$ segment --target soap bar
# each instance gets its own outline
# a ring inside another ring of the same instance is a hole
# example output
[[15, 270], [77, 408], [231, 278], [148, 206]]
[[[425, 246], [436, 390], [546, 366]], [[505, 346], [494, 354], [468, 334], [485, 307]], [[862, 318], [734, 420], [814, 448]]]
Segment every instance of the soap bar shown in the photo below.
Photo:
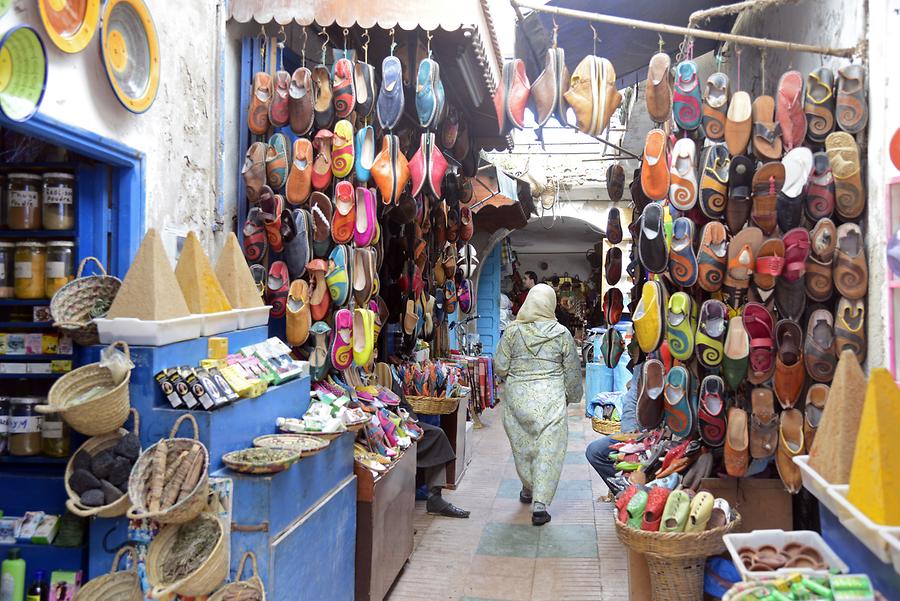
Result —
[[52, 543], [56, 536], [58, 528], [59, 520], [58, 516], [54, 515], [46, 515], [40, 523], [34, 535], [31, 539], [32, 543], [37, 544], [48, 545]]
[[228, 339], [224, 337], [210, 337], [208, 340], [208, 357], [211, 359], [224, 359], [228, 354]]

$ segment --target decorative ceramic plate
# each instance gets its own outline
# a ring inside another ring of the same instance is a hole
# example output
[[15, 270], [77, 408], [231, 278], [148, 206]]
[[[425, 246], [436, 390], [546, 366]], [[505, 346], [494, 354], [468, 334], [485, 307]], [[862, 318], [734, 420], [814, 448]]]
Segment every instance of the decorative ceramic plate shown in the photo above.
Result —
[[0, 39], [0, 112], [13, 121], [25, 121], [36, 113], [42, 100], [46, 86], [47, 76], [47, 64], [46, 49], [36, 31], [29, 26], [18, 26], [7, 31]]
[[237, 472], [251, 474], [271, 474], [280, 472], [287, 469], [301, 458], [300, 453], [294, 450], [275, 448], [268, 448], [255, 447], [226, 453], [222, 457], [223, 463], [230, 469]]
[[160, 79], [160, 68], [159, 45], [156, 29], [148, 9], [142, 0], [108, 0], [104, 8], [101, 29], [101, 54], [109, 81], [118, 99], [130, 112], [143, 113], [152, 105], [158, 90]]
[[38, 5], [41, 18], [48, 35], [53, 43], [61, 50], [68, 53], [76, 53], [82, 51], [88, 44], [96, 31], [100, 12], [100, 0], [38, 0]]
[[329, 446], [331, 441], [320, 437], [318, 438], [302, 434], [276, 434], [274, 435], [266, 435], [258, 437], [253, 440], [254, 447], [284, 449], [299, 452], [302, 457], [308, 457], [317, 453]]

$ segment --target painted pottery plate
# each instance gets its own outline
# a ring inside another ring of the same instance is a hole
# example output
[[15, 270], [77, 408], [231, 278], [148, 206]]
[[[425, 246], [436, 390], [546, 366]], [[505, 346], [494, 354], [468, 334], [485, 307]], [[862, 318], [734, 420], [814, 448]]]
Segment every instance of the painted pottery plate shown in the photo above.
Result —
[[160, 73], [159, 41], [154, 23], [147, 7], [142, 0], [108, 0], [104, 8], [101, 29], [101, 54], [109, 81], [118, 99], [131, 112], [142, 113], [149, 109], [155, 98], [159, 87]]
[[58, 48], [67, 53], [76, 53], [82, 51], [88, 44], [96, 31], [100, 12], [100, 0], [38, 0], [40, 16], [49, 37]]
[[46, 86], [48, 72], [46, 50], [36, 31], [29, 26], [18, 26], [7, 31], [0, 39], [0, 112], [13, 121], [25, 121], [36, 113], [42, 100]]

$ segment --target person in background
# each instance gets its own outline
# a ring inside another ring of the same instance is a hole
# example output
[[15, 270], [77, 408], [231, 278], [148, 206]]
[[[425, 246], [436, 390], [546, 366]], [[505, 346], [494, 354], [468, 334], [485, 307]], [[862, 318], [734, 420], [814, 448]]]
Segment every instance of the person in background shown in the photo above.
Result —
[[517, 315], [526, 298], [528, 293], [538, 282], [537, 274], [533, 271], [526, 271], [524, 275], [521, 279], [521, 286], [517, 287], [518, 291], [515, 298], [515, 302], [513, 308], [513, 314]]
[[494, 356], [494, 371], [504, 382], [504, 427], [512, 447], [516, 468], [522, 484], [520, 499], [523, 503], [532, 503], [532, 524], [538, 527], [551, 520], [547, 508], [555, 495], [565, 458], [567, 443], [567, 404], [580, 402], [582, 395], [582, 374], [572, 335], [555, 319], [556, 292], [547, 284], [536, 284], [530, 291], [515, 321], [508, 326], [499, 343]]
[[[607, 486], [612, 496], [618, 493], [619, 489], [614, 480], [616, 471], [615, 462], [610, 459], [610, 446], [614, 441], [608, 436], [603, 436], [588, 445], [585, 452], [586, 458]], [[622, 403], [621, 424], [621, 432], [635, 432], [640, 430], [636, 415], [637, 393], [638, 387], [635, 375], [627, 385]], [[635, 366], [632, 373], [641, 374], [641, 364]]]
[[500, 321], [499, 326], [500, 333], [502, 334], [514, 318], [512, 311], [512, 303], [509, 297], [504, 293], [500, 293], [500, 310], [499, 317]]

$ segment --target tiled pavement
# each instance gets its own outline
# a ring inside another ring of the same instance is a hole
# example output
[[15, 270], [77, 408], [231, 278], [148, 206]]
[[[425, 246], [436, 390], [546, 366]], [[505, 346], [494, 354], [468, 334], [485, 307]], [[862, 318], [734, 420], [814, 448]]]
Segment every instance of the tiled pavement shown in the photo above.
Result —
[[627, 597], [627, 571], [615, 533], [610, 505], [596, 501], [608, 491], [584, 457], [584, 448], [596, 435], [584, 417], [582, 404], [570, 407], [568, 453], [556, 499], [550, 508], [552, 522], [540, 528], [530, 525], [530, 508], [518, 502], [519, 483], [501, 420], [501, 409], [489, 411], [483, 417], [486, 427], [473, 433], [474, 456], [457, 491], [444, 491], [447, 499], [473, 513], [468, 521], [428, 516], [421, 501], [416, 505], [416, 548], [387, 599], [393, 601], [625, 601]]

